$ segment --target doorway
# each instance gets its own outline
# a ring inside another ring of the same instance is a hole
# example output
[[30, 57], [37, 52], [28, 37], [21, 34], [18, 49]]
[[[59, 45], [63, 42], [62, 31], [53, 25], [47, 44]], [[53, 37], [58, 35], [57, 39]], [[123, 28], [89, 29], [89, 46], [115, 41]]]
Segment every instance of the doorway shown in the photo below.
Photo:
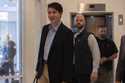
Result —
[[[107, 28], [107, 37], [113, 39], [113, 34], [112, 36], [113, 32], [113, 13], [111, 12], [84, 12], [83, 15], [85, 16], [86, 22], [86, 29], [90, 32], [95, 33], [93, 34], [97, 35], [97, 27], [101, 25], [108, 27]], [[77, 31], [76, 26], [74, 24], [74, 17], [75, 17], [77, 13], [71, 13], [71, 26], [72, 28], [74, 33]]]

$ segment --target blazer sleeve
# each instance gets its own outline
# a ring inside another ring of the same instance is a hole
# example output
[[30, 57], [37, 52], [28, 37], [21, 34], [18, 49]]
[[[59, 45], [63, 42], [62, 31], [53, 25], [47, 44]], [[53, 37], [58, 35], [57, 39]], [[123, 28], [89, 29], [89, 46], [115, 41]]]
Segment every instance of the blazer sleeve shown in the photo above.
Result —
[[124, 79], [123, 76], [124, 78], [125, 70], [125, 66], [124, 68], [125, 60], [125, 51], [124, 53], [125, 47], [125, 37], [124, 35], [121, 39], [120, 50], [118, 63], [116, 73], [116, 80], [120, 81]]
[[36, 67], [36, 72], [38, 72], [40, 68], [42, 61], [42, 56], [41, 55], [43, 51], [42, 52], [43, 46], [42, 48], [43, 41], [43, 37], [45, 30], [46, 26], [47, 25], [43, 26], [42, 33], [41, 31], [40, 44], [38, 53], [38, 57]]

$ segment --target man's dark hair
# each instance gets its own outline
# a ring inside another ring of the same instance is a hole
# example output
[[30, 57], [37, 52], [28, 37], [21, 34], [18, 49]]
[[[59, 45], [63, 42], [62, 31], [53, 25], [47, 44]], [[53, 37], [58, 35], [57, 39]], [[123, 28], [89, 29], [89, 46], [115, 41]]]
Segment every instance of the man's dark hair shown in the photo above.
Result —
[[63, 13], [63, 9], [62, 5], [56, 2], [51, 2], [53, 3], [48, 4], [48, 8], [53, 8], [59, 12], [59, 13]]

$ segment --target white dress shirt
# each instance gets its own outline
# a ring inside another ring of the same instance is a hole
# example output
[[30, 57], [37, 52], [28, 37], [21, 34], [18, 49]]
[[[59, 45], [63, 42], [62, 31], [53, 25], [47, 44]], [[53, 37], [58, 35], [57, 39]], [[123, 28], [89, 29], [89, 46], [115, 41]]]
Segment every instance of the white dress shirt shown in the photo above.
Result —
[[57, 31], [61, 23], [60, 21], [58, 24], [59, 25], [54, 26], [50, 25], [49, 27], [49, 31], [47, 35], [46, 42], [45, 40], [44, 52], [44, 56], [43, 58], [46, 62], [48, 59], [48, 57], [50, 49], [52, 44]]

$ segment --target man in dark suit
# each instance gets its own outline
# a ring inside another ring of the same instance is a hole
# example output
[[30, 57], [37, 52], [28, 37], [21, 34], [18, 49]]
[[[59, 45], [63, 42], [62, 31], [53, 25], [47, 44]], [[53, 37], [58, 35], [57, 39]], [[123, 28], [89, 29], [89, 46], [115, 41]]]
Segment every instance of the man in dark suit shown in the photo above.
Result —
[[122, 83], [120, 82], [125, 83], [125, 34], [123, 37], [122, 35], [121, 41], [120, 50], [118, 63], [116, 73], [116, 83]]
[[48, 5], [48, 17], [51, 23], [49, 24], [44, 26], [43, 29], [41, 37], [40, 47], [39, 50], [38, 61], [36, 69], [38, 81], [40, 83], [69, 83], [72, 79], [72, 71], [73, 63], [72, 65], [73, 59], [73, 35], [72, 31], [65, 26], [61, 21], [61, 17], [63, 12], [63, 8], [62, 8], [61, 4], [57, 3], [58, 2], [54, 2], [49, 4]]

